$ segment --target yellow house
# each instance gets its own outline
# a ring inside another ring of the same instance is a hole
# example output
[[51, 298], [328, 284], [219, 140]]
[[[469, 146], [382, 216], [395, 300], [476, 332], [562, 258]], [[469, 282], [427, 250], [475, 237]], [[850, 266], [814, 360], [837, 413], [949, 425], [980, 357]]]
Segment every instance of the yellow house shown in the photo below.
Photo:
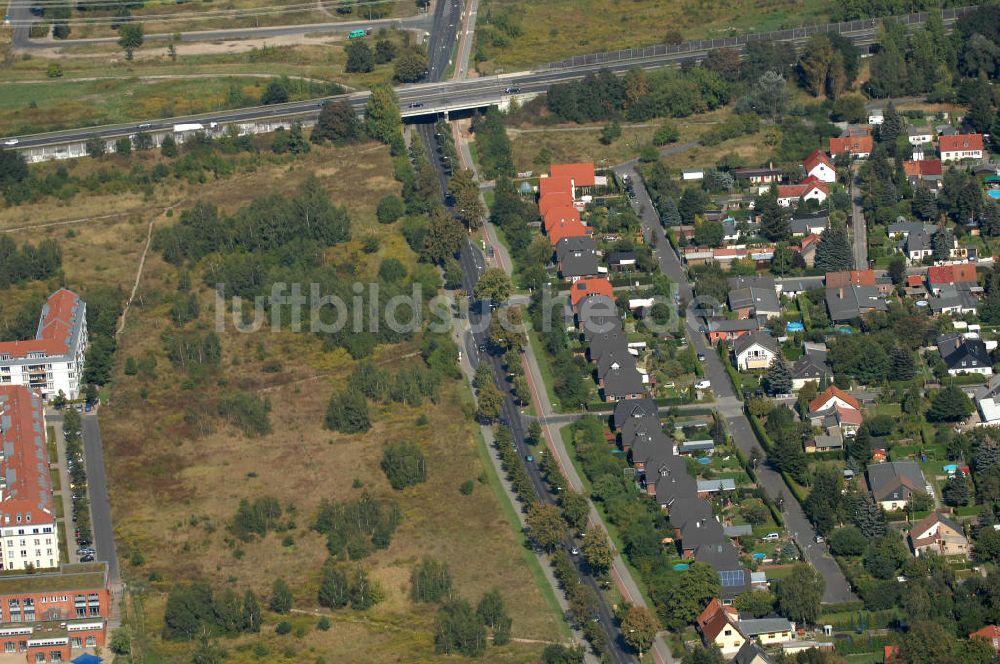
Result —
[[728, 658], [738, 653], [747, 640], [738, 627], [738, 613], [736, 609], [730, 606], [723, 606], [717, 598], [713, 598], [699, 616], [697, 620], [697, 626], [706, 645], [717, 645], [724, 656]]

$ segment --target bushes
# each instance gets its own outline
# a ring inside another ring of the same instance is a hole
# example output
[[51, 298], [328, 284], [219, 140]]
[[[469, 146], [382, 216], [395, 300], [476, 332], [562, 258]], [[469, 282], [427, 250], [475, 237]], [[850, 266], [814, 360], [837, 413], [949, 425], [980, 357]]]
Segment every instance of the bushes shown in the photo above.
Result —
[[438, 611], [435, 639], [435, 652], [440, 653], [456, 653], [475, 658], [481, 657], [485, 651], [487, 636], [486, 629], [468, 603], [463, 600], [451, 600]]
[[452, 580], [447, 564], [426, 557], [411, 571], [411, 599], [415, 602], [440, 602], [452, 596]]
[[173, 587], [168, 595], [164, 618], [163, 638], [175, 640], [191, 640], [206, 628], [215, 628], [226, 634], [251, 633], [260, 631], [261, 619], [260, 605], [254, 593], [248, 589], [241, 600], [231, 589], [214, 596], [211, 586], [205, 581], [198, 580], [188, 584], [180, 584]]
[[331, 555], [341, 559], [348, 558], [356, 560], [366, 557], [375, 549], [383, 549], [389, 546], [394, 531], [403, 517], [396, 502], [380, 502], [366, 492], [357, 500], [340, 502], [323, 499], [312, 528], [327, 536], [327, 547]]
[[343, 433], [362, 433], [368, 431], [371, 426], [367, 402], [364, 396], [353, 390], [333, 394], [328, 405], [325, 417], [325, 425], [327, 429]]
[[269, 417], [271, 406], [269, 399], [262, 399], [256, 395], [248, 392], [240, 391], [223, 397], [219, 400], [218, 409], [219, 415], [226, 419], [232, 425], [242, 430], [245, 435], [252, 437], [265, 435], [271, 432]]
[[423, 453], [419, 446], [409, 441], [388, 445], [383, 455], [381, 466], [394, 489], [399, 490], [422, 483], [426, 480], [426, 466]]
[[58, 243], [49, 239], [42, 240], [36, 246], [25, 242], [19, 250], [11, 236], [0, 236], [0, 290], [26, 281], [47, 279], [56, 274], [62, 266], [62, 255]]
[[252, 540], [255, 535], [263, 538], [271, 530], [280, 529], [279, 519], [282, 513], [280, 503], [276, 498], [269, 496], [263, 496], [255, 499], [252, 504], [246, 499], [241, 499], [230, 529], [234, 536], [245, 542]]
[[475, 135], [478, 156], [484, 179], [494, 179], [500, 176], [515, 176], [515, 171], [512, 154], [512, 148], [504, 126], [501, 114], [496, 107], [492, 107], [483, 115], [478, 115], [473, 119], [472, 130]]

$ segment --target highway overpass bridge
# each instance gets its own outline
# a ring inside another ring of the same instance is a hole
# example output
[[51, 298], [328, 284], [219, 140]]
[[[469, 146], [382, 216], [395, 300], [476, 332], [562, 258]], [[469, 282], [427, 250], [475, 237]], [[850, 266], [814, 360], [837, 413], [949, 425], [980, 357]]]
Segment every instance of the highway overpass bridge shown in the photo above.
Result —
[[[541, 66], [535, 70], [481, 78], [408, 85], [396, 88], [402, 116], [407, 120], [507, 104], [514, 98], [523, 101], [544, 92], [553, 84], [576, 80], [606, 68], [619, 75], [635, 67], [650, 69], [702, 60], [711, 50], [724, 47], [741, 50], [752, 41], [786, 41], [800, 48], [816, 34], [836, 33], [851, 39], [858, 47], [867, 48], [876, 43], [881, 18], [804, 27], [787, 30], [640, 48], [579, 56]], [[86, 154], [85, 144], [90, 138], [100, 138], [111, 148], [115, 140], [143, 131], [149, 133], [157, 146], [167, 134], [174, 134], [179, 141], [200, 128], [210, 134], [221, 135], [232, 127], [241, 133], [264, 133], [299, 122], [307, 126], [314, 123], [323, 104], [330, 99], [344, 99], [362, 114], [369, 93], [363, 91], [338, 96], [144, 122], [82, 128], [9, 138], [5, 140], [32, 162], [78, 157]], [[911, 30], [923, 24], [928, 14], [916, 13], [892, 18]], [[944, 25], [952, 26], [957, 19], [975, 8], [964, 7], [943, 10]]]

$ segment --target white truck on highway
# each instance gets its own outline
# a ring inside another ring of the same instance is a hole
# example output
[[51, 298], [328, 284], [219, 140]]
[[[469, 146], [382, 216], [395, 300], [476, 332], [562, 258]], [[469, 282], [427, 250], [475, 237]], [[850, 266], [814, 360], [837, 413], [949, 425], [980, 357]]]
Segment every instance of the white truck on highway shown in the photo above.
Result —
[[[180, 124], [175, 124], [173, 127], [173, 133], [186, 133], [199, 131], [203, 131], [206, 129], [205, 125], [198, 123], [184, 123]], [[218, 127], [218, 122], [208, 122], [208, 128], [213, 130]]]

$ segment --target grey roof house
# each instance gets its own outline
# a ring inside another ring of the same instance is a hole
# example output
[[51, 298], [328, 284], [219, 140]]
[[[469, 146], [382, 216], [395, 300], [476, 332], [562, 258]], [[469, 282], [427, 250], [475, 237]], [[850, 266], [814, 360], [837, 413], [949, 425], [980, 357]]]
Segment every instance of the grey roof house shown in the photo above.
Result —
[[556, 245], [556, 254], [558, 269], [563, 278], [574, 280], [583, 277], [595, 276], [599, 273], [598, 268], [597, 246], [595, 240], [590, 236], [562, 238]]
[[869, 490], [876, 502], [880, 503], [884, 509], [893, 510], [905, 507], [912, 494], [926, 492], [926, 482], [919, 466], [915, 461], [903, 460], [868, 465], [866, 469]]
[[613, 427], [617, 429], [621, 429], [627, 421], [632, 420], [645, 418], [658, 419], [658, 408], [655, 402], [649, 398], [642, 398], [644, 399], [632, 400], [625, 402], [620, 402], [616, 404], [613, 412], [612, 419]]
[[937, 339], [937, 347], [948, 368], [949, 374], [956, 375], [963, 373], [977, 373], [987, 375], [992, 375], [992, 360], [984, 342], [978, 338], [967, 338], [961, 334], [953, 333], [944, 335]]
[[849, 321], [860, 318], [869, 313], [877, 311], [887, 311], [888, 307], [876, 288], [870, 286], [848, 285], [843, 287], [826, 289], [826, 302], [830, 317], [833, 322]]

